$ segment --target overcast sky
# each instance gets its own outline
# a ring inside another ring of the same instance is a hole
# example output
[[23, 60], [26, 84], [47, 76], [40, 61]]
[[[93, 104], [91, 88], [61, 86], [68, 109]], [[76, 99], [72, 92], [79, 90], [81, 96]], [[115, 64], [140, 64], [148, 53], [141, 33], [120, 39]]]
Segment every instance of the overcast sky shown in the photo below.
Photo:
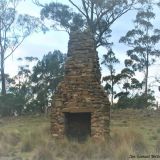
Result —
[[[40, 58], [38, 59], [42, 59], [43, 55], [48, 53], [50, 51], [59, 50], [63, 52], [63, 53], [67, 53], [68, 38], [68, 34], [65, 32], [54, 31], [50, 31], [45, 34], [41, 33], [35, 33], [28, 37], [9, 59], [7, 59], [5, 66], [5, 72], [10, 74], [12, 76], [16, 74], [17, 70], [17, 58], [22, 57], [22, 58], [26, 56], [34, 56]], [[128, 30], [133, 28], [133, 21], [135, 17], [135, 16], [134, 12], [128, 12], [128, 13], [117, 20], [112, 26], [112, 36], [110, 40], [112, 42], [114, 42], [113, 49], [116, 54], [117, 58], [119, 58], [121, 62], [121, 64], [116, 68], [118, 68], [118, 72], [124, 67], [123, 62], [126, 56], [126, 52], [127, 48], [125, 45], [119, 43], [119, 41], [120, 37], [125, 35]], [[18, 11], [21, 13], [25, 13], [38, 17], [40, 16], [40, 7], [38, 7], [32, 3], [32, 0], [27, 0], [25, 1], [20, 3], [18, 7]], [[159, 64], [156, 64], [151, 68], [150, 75], [152, 77], [156, 75], [160, 75], [158, 70]], [[106, 52], [103, 48], [99, 48], [98, 50], [99, 52], [100, 58], [101, 60], [102, 55]], [[68, 4], [68, 0], [56, 0], [56, 1], [61, 3]], [[41, 2], [46, 3], [51, 2], [51, 0], [40, 0]], [[102, 72], [104, 74], [102, 75], [107, 75], [107, 72], [104, 68]], [[137, 76], [140, 79], [142, 79], [142, 74], [138, 73]], [[155, 88], [156, 92], [156, 95], [158, 98], [159, 94], [157, 88]], [[159, 21], [155, 21], [154, 24], [155, 22], [160, 29], [160, 26]], [[159, 13], [160, 15], [160, 10]]]
[[[5, 66], [5, 71], [11, 75], [15, 75], [17, 71], [17, 58], [21, 57], [32, 56], [37, 57], [40, 59], [42, 58], [45, 53], [46, 55], [49, 51], [53, 51], [57, 49], [58, 49], [65, 53], [67, 52], [67, 48], [68, 34], [64, 32], [60, 32], [50, 31], [43, 34], [42, 32], [40, 33], [35, 33], [26, 38], [25, 40], [20, 46], [9, 59], [7, 59]], [[33, 4], [31, 0], [26, 0], [28, 1], [21, 2], [18, 7], [18, 11], [21, 13], [25, 13], [29, 14], [33, 16], [39, 17], [40, 15], [40, 10], [41, 8]], [[49, 2], [49, 0], [44, 2]]]

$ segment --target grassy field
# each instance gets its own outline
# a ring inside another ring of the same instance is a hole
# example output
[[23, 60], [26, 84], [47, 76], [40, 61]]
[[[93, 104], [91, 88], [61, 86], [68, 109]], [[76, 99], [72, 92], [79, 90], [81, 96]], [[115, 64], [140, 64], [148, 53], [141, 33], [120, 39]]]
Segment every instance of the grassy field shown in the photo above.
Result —
[[[70, 142], [70, 143], [66, 140], [56, 140], [51, 137], [49, 131], [49, 118], [42, 116], [30, 116], [11, 118], [6, 118], [0, 119], [0, 160], [126, 160], [130, 159], [134, 160], [138, 159], [153, 160], [160, 160], [160, 112], [149, 111], [131, 110], [119, 110], [111, 113], [111, 139], [110, 144], [104, 143], [95, 143], [90, 140], [82, 144], [78, 144], [74, 142]], [[153, 158], [152, 155], [157, 155], [157, 157]], [[143, 158], [139, 156], [147, 156]]]

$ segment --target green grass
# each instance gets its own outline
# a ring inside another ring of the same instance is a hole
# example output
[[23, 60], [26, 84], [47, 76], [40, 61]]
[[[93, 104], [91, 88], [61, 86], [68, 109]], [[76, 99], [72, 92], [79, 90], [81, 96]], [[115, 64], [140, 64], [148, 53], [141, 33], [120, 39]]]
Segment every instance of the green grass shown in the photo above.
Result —
[[44, 116], [28, 116], [13, 118], [8, 118], [0, 119], [0, 159], [15, 160], [21, 159], [22, 160], [83, 160], [127, 160], [130, 154], [136, 155], [137, 154], [160, 154], [160, 126], [159, 128], [160, 120], [160, 113], [152, 112], [151, 116], [147, 117], [148, 112], [144, 111], [132, 110], [119, 110], [111, 113], [111, 140], [110, 144], [104, 143], [95, 143], [91, 140], [89, 140], [83, 144], [79, 144], [65, 140], [56, 140], [51, 137], [49, 127], [50, 129], [50, 125], [49, 118]]

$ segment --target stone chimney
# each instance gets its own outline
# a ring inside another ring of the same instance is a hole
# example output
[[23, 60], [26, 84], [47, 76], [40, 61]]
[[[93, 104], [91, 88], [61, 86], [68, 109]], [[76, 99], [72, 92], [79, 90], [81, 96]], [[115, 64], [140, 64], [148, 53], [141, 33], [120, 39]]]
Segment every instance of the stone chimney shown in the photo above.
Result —
[[65, 74], [64, 79], [59, 85], [55, 94], [53, 101], [51, 116], [51, 132], [53, 136], [61, 138], [67, 137], [67, 138], [80, 141], [85, 140], [89, 137], [96, 139], [106, 140], [109, 136], [110, 110], [110, 106], [108, 98], [103, 88], [100, 83], [100, 76], [99, 61], [97, 52], [95, 48], [93, 37], [89, 33], [85, 32], [72, 32], [70, 35], [70, 39], [68, 44], [68, 48], [67, 59], [65, 66]]

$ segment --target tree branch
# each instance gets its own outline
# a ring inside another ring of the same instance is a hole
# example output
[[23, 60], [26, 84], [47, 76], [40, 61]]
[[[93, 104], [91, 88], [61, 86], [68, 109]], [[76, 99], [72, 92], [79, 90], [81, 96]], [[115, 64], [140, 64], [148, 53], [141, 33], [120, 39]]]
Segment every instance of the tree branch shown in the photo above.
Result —
[[74, 3], [72, 2], [74, 1], [70, 0], [69, 1], [74, 7], [78, 9], [78, 11], [82, 14], [87, 18], [87, 17], [83, 11]]
[[95, 3], [94, 5], [93, 1], [91, 1], [91, 21], [93, 21], [94, 8], [94, 7]]
[[91, 22], [88, 12], [88, 10], [85, 3], [86, 3], [85, 0], [82, 0], [82, 2], [85, 13], [87, 21], [90, 26], [89, 25], [90, 29], [92, 24], [91, 23]]
[[32, 0], [32, 2], [36, 5], [41, 7], [45, 7], [46, 6], [42, 4], [38, 1], [40, 0]]
[[7, 55], [4, 59], [4, 61], [13, 54], [16, 49], [20, 46], [26, 37], [22, 37], [24, 38], [19, 42], [20, 43], [16, 45], [18, 46], [15, 46], [9, 54], [10, 55]]

